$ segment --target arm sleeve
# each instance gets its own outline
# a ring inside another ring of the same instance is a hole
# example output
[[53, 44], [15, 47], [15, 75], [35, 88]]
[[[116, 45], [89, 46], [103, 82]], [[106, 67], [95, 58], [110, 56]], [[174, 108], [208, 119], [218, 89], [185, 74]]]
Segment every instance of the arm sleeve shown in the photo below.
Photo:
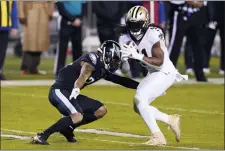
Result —
[[108, 73], [104, 79], [108, 81], [110, 81], [117, 84], [121, 85], [125, 87], [133, 89], [137, 89], [137, 88], [139, 84], [139, 82], [133, 80], [128, 78], [119, 76], [111, 73]]
[[119, 40], [119, 44], [122, 44], [120, 45], [127, 43], [129, 41], [131, 41], [131, 39], [129, 35], [130, 34], [125, 34], [120, 36], [118, 42]]
[[94, 55], [96, 54], [91, 53], [87, 54], [80, 60], [86, 62], [92, 65], [95, 69], [99, 67], [97, 67], [98, 60], [96, 56]]
[[59, 12], [61, 16], [66, 18], [67, 19], [72, 22], [78, 17], [76, 16], [74, 16], [67, 12], [65, 8], [64, 9], [64, 5], [63, 2], [56, 2], [57, 7]]
[[18, 27], [18, 14], [17, 5], [16, 1], [13, 1], [12, 6], [12, 11], [11, 15], [12, 21], [12, 28], [13, 28], [17, 29]]

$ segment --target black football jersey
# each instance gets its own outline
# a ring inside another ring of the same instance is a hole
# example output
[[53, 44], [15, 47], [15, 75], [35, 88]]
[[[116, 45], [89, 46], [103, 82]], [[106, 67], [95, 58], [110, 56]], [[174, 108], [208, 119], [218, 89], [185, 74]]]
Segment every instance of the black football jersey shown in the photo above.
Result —
[[105, 77], [107, 73], [101, 60], [101, 58], [98, 53], [94, 52], [92, 52], [83, 55], [73, 63], [67, 65], [59, 71], [59, 73], [55, 82], [52, 86], [53, 88], [64, 89], [71, 91], [74, 87], [74, 84], [75, 82], [78, 78], [80, 74], [81, 68], [82, 67], [81, 64], [82, 61], [86, 62], [92, 65], [95, 69], [95, 70], [82, 88], [86, 87], [86, 86], [91, 84]]

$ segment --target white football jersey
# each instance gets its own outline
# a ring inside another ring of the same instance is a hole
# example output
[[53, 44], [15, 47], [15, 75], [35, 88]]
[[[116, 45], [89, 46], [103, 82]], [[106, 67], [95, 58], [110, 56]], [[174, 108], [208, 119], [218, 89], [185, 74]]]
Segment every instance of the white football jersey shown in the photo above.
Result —
[[169, 58], [169, 54], [167, 48], [165, 44], [165, 41], [163, 33], [161, 29], [157, 27], [152, 27], [150, 26], [146, 32], [144, 36], [141, 40], [139, 44], [132, 40], [129, 34], [123, 35], [119, 37], [119, 43], [122, 44], [129, 42], [127, 41], [132, 41], [137, 44], [136, 48], [138, 51], [138, 52], [143, 54], [147, 57], [152, 57], [152, 49], [153, 45], [157, 42], [160, 42], [161, 46], [162, 51], [163, 49], [164, 55], [164, 60], [163, 64], [159, 67], [150, 66], [147, 64], [142, 63], [143, 66], [146, 67], [149, 72], [161, 71], [167, 73], [176, 70], [176, 69], [173, 64], [170, 60]]

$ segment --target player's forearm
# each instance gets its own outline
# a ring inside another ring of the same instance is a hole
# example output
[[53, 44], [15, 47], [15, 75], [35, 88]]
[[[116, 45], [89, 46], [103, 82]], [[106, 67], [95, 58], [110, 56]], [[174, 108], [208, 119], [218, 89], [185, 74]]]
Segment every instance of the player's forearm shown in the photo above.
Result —
[[155, 57], [145, 57], [144, 56], [143, 61], [148, 63], [149, 64], [156, 66], [161, 66], [163, 63], [163, 59]]
[[82, 62], [82, 67], [81, 69], [79, 78], [77, 79], [74, 85], [75, 88], [77, 88], [81, 89], [84, 85], [85, 83], [91, 75], [94, 69], [95, 68], [91, 65], [87, 63]]
[[105, 80], [107, 80], [120, 85], [131, 89], [137, 89], [137, 88], [139, 84], [140, 83], [129, 78], [123, 77], [113, 74], [109, 73], [105, 78]]
[[74, 85], [75, 88], [77, 88], [81, 89], [84, 85], [86, 81], [88, 78], [84, 76], [80, 76], [76, 81]]

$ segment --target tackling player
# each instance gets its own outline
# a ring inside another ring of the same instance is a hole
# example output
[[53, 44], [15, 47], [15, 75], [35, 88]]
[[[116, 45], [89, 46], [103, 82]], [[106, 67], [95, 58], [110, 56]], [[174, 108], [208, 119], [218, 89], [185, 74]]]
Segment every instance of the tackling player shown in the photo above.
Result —
[[122, 33], [120, 39], [127, 39], [121, 42], [125, 44], [121, 46], [123, 55], [129, 58], [138, 60], [148, 70], [148, 74], [140, 83], [137, 89], [136, 93], [134, 97], [134, 108], [137, 113], [140, 114], [143, 119], [152, 133], [150, 140], [145, 144], [152, 145], [166, 145], [167, 142], [165, 138], [157, 124], [156, 120], [161, 121], [168, 124], [171, 129], [172, 129], [176, 136], [176, 140], [179, 142], [181, 138], [180, 129], [180, 119], [179, 115], [169, 115], [162, 112], [153, 106], [149, 104], [158, 97], [164, 94], [167, 89], [172, 86], [175, 81], [180, 81], [189, 78], [185, 75], [180, 75], [170, 60], [168, 52], [165, 43], [163, 30], [155, 25], [149, 24], [149, 20], [148, 11], [144, 7], [140, 6], [133, 6], [129, 11], [126, 16], [126, 25], [121, 25], [118, 31]]
[[50, 135], [56, 132], [59, 132], [65, 136], [69, 142], [77, 142], [73, 134], [73, 130], [79, 126], [89, 123], [101, 118], [105, 115], [107, 111], [105, 107], [101, 102], [80, 94], [80, 90], [93, 83], [103, 78], [106, 80], [116, 83], [129, 88], [136, 89], [139, 83], [128, 78], [118, 76], [113, 73], [121, 66], [122, 60], [121, 51], [120, 53], [121, 47], [117, 42], [109, 40], [103, 43], [98, 51], [99, 52], [88, 53], [82, 56], [74, 62], [66, 66], [60, 71], [58, 76], [55, 82], [52, 86], [49, 93], [49, 100], [52, 105], [57, 108], [58, 111], [65, 116], [58, 121], [50, 127], [33, 137], [31, 143], [46, 145], [50, 145], [47, 141]]

